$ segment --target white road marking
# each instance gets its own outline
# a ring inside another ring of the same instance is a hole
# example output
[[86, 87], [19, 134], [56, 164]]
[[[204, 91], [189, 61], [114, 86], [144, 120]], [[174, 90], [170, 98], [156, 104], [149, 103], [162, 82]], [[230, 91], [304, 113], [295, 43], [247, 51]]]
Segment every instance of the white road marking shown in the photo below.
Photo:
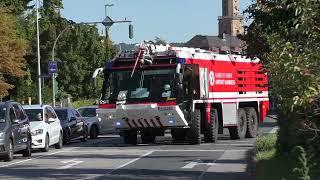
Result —
[[[139, 156], [140, 157], [131, 160], [119, 166], [114, 169], [113, 169], [106, 173], [102, 175], [98, 175], [92, 176], [85, 178], [84, 178], [81, 180], [95, 179], [98, 177], [102, 177], [102, 176], [106, 175], [110, 174], [109, 175], [115, 171], [120, 169], [139, 160], [153, 153], [155, 151], [151, 150], [144, 154]], [[90, 152], [92, 152], [91, 150]]]
[[45, 156], [57, 154], [62, 152], [64, 151], [60, 151], [52, 153], [51, 153], [47, 155], [43, 155], [33, 158], [27, 159], [20, 161], [14, 162], [6, 165], [0, 166], [0, 168], [7, 167], [13, 165], [19, 164], [33, 160], [38, 159], [42, 157], [46, 157]]
[[215, 162], [214, 164], [215, 160], [213, 163], [206, 163], [204, 162], [200, 159], [193, 161], [182, 167], [184, 169], [191, 169], [195, 167], [196, 166], [201, 165], [203, 165], [212, 166], [217, 164]]
[[121, 165], [114, 169], [106, 173], [106, 174], [110, 174], [115, 171], [124, 167], [141, 159], [153, 153], [155, 151], [150, 151], [140, 156], [139, 157], [132, 160], [126, 163]]
[[[244, 152], [249, 151], [245, 149], [225, 150], [196, 150], [180, 149], [182, 150], [176, 149], [172, 150], [168, 149], [169, 150], [154, 149], [150, 149], [147, 151], [158, 152], [225, 152], [223, 151], [232, 152]], [[76, 152], [79, 153], [89, 153], [106, 152], [113, 152], [118, 154], [122, 154], [126, 152], [131, 152], [135, 153], [136, 152], [146, 151], [148, 150], [131, 149], [133, 150], [127, 149], [128, 150], [115, 149], [112, 149], [108, 150], [88, 150], [84, 151], [80, 150]], [[69, 152], [70, 151], [66, 151], [64, 152]], [[65, 151], [61, 151], [63, 152]]]
[[[230, 151], [226, 150], [219, 159], [215, 160], [215, 166], [211, 166], [198, 177], [198, 180], [202, 180], [203, 176], [208, 172], [213, 173], [217, 173], [226, 172], [226, 168], [231, 173], [242, 173], [246, 172], [247, 167], [246, 156], [247, 156], [245, 152], [239, 153], [240, 152]], [[230, 163], [228, 162], [223, 162], [224, 161], [228, 161], [230, 160], [238, 160], [239, 162]], [[221, 161], [223, 161], [222, 162], [218, 162]]]
[[[19, 164], [33, 160], [48, 156], [64, 152], [69, 152], [67, 151], [56, 151], [58, 152], [54, 152], [49, 154], [39, 156], [32, 158], [27, 159], [19, 161], [4, 165], [0, 166], [0, 168], [7, 167], [14, 165]], [[67, 150], [72, 150], [76, 148], [71, 148]]]
[[70, 163], [72, 163], [58, 168], [56, 169], [67, 169], [74, 166], [79, 164], [83, 162], [84, 161], [79, 161], [76, 159], [71, 159], [73, 160], [61, 161], [61, 162], [65, 164]]

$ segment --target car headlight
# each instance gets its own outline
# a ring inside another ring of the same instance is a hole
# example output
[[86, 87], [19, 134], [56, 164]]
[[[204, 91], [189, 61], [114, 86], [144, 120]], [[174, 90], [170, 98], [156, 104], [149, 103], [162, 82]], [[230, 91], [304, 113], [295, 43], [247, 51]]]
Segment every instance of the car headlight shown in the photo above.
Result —
[[38, 129], [36, 130], [31, 132], [31, 135], [35, 136], [36, 135], [42, 134], [43, 133], [43, 129]]
[[5, 135], [4, 131], [3, 133], [2, 131], [0, 134], [0, 139], [4, 139]]

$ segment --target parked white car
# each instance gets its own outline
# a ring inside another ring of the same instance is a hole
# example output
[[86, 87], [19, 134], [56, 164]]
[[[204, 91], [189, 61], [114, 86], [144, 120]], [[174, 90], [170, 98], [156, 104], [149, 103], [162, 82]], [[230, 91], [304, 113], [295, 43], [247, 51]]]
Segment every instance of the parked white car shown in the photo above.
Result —
[[111, 122], [102, 122], [100, 118], [98, 116], [97, 118], [96, 109], [99, 107], [95, 106], [85, 106], [87, 107], [82, 107], [78, 109], [77, 109], [81, 115], [81, 116], [85, 118], [86, 123], [88, 127], [90, 138], [93, 139], [98, 137], [98, 135], [103, 134], [113, 134], [117, 133], [115, 128], [113, 127]]
[[49, 146], [54, 145], [56, 149], [61, 149], [63, 145], [63, 131], [61, 126], [60, 121], [53, 108], [49, 105], [25, 105], [27, 106], [23, 106], [29, 118], [31, 128], [32, 142], [32, 148], [35, 149], [40, 149], [44, 152], [48, 152], [49, 150]]

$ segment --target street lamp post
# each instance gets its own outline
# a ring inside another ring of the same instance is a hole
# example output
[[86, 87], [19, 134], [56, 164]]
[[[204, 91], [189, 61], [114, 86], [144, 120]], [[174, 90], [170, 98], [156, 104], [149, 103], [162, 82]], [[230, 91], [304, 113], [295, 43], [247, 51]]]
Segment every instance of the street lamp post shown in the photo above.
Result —
[[42, 104], [42, 94], [41, 89], [42, 91], [41, 86], [41, 72], [40, 55], [40, 46], [39, 29], [39, 9], [38, 11], [39, 7], [39, 0], [37, 0], [36, 3], [36, 20], [37, 36], [37, 52], [38, 68], [38, 97], [39, 101], [38, 99], [39, 104]]
[[[56, 61], [55, 60], [55, 49], [57, 42], [61, 36], [66, 30], [70, 28], [70, 26], [68, 26], [64, 29], [63, 29], [57, 37], [54, 43], [52, 51], [52, 62]], [[57, 73], [53, 73], [52, 76], [52, 103], [54, 108], [55, 106], [56, 103], [55, 102], [55, 74]], [[71, 28], [73, 27], [72, 25]]]

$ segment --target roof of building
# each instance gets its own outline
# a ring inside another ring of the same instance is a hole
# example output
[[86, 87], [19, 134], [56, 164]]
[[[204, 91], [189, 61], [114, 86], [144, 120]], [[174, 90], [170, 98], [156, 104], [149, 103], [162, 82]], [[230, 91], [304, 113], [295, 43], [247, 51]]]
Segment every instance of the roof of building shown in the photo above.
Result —
[[197, 35], [195, 36], [185, 44], [185, 46], [190, 47], [200, 48], [203, 49], [217, 51], [224, 51], [230, 49], [234, 51], [241, 51], [245, 46], [245, 42], [242, 41], [238, 38], [234, 36], [231, 36], [227, 34], [225, 34], [224, 37], [219, 36], [215, 36]]

